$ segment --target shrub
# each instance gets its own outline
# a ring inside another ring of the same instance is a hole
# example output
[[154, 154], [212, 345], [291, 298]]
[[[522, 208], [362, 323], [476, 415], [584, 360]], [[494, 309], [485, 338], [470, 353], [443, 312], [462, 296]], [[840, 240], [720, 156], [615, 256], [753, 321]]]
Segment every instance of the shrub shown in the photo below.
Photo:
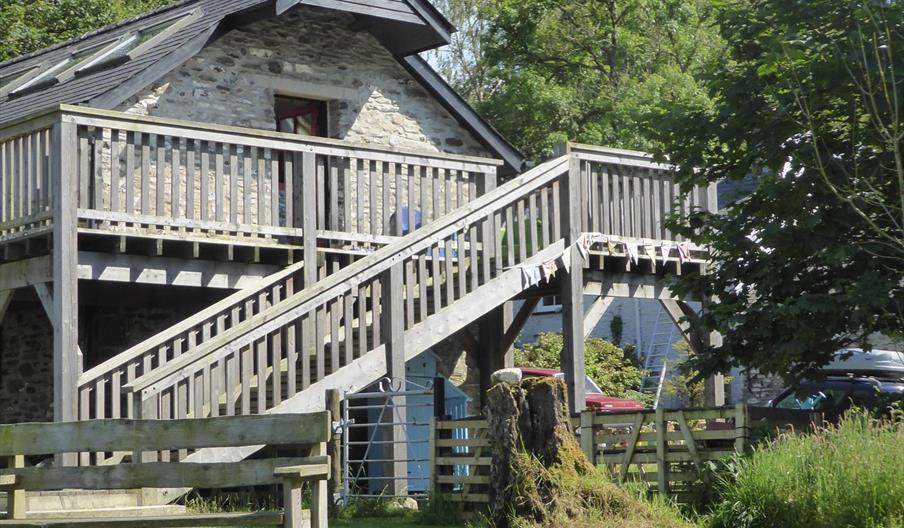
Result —
[[708, 525], [714, 528], [805, 528], [842, 527], [887, 528], [904, 526], [904, 432], [904, 424], [873, 420], [863, 412], [851, 412], [838, 424], [808, 435], [783, 437], [755, 450], [749, 458], [740, 459], [737, 471], [720, 479], [720, 500], [709, 517]]
[[[586, 374], [595, 381], [606, 395], [617, 397], [635, 397], [640, 387], [643, 371], [626, 351], [605, 340], [598, 338], [588, 338], [585, 342], [585, 354]], [[523, 345], [515, 350], [515, 362], [517, 366], [560, 369], [560, 355], [564, 345], [563, 337], [560, 333], [545, 332], [540, 333], [535, 343]]]

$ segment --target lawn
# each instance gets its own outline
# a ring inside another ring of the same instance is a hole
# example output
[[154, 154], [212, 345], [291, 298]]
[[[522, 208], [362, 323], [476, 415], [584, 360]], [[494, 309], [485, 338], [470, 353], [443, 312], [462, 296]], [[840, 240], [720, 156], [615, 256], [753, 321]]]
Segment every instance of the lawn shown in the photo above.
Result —
[[359, 527], [374, 528], [460, 528], [464, 525], [428, 525], [419, 523], [418, 519], [414, 518], [380, 517], [374, 518], [363, 517], [359, 518], [338, 520], [330, 520], [329, 525], [334, 528], [355, 528]]

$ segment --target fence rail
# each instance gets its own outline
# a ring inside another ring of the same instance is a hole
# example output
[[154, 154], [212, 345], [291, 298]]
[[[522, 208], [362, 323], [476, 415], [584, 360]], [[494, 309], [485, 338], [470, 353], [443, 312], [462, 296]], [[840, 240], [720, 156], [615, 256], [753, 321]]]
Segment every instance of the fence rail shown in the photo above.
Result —
[[[733, 407], [666, 411], [662, 409], [639, 412], [621, 412], [601, 414], [588, 411], [572, 418], [571, 425], [585, 455], [596, 465], [604, 465], [618, 484], [631, 480], [643, 481], [651, 491], [681, 500], [685, 499], [688, 484], [702, 478], [704, 462], [719, 460], [747, 449], [753, 435], [808, 429], [823, 422], [821, 413], [754, 407], [740, 404]], [[435, 421], [431, 435], [433, 463], [433, 490], [447, 502], [462, 503], [464, 512], [477, 511], [489, 502], [490, 464], [489, 441], [486, 436], [488, 423], [483, 417], [460, 420]]]

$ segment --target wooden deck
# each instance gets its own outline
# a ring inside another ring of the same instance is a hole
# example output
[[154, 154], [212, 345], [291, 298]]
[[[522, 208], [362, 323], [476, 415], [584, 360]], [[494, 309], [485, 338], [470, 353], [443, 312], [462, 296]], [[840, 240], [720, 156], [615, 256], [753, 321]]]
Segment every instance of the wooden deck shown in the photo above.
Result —
[[[668, 167], [640, 153], [572, 144], [567, 152], [497, 187], [497, 161], [439, 154], [402, 152], [331, 140], [303, 138], [262, 131], [158, 119], [65, 106], [52, 113], [0, 130], [0, 242], [6, 262], [0, 265], [0, 297], [15, 288], [34, 286], [54, 325], [55, 413], [59, 420], [111, 418], [178, 418], [311, 411], [322, 407], [324, 390], [361, 388], [383, 376], [404, 376], [404, 361], [481, 320], [480, 369], [489, 373], [510, 361], [508, 346], [529, 314], [531, 303], [511, 323], [487, 324], [513, 299], [560, 295], [568, 355], [563, 367], [569, 380], [583, 380], [584, 295], [645, 297], [674, 302], [672, 294], [657, 281], [666, 273], [705, 271], [707, 251], [675, 236], [664, 226], [667, 215], [716, 208], [715, 188], [693, 189], [684, 201]], [[244, 281], [249, 286], [83, 373], [77, 347], [78, 280], [142, 280], [155, 285], [205, 285], [191, 274], [215, 271], [227, 288]], [[114, 453], [84, 454], [72, 463], [104, 465], [121, 459]], [[583, 402], [583, 383], [571, 383], [571, 401]]]

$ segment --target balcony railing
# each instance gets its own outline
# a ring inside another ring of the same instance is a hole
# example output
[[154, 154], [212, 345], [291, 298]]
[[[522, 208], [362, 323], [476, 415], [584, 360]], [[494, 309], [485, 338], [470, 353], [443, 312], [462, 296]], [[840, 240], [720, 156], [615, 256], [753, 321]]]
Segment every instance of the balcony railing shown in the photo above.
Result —
[[55, 171], [75, 179], [67, 185], [77, 206], [79, 226], [112, 232], [248, 240], [258, 243], [280, 240], [300, 241], [306, 229], [315, 229], [321, 237], [353, 245], [385, 243], [391, 237], [403, 235], [473, 200], [485, 189], [494, 187], [498, 162], [491, 159], [405, 151], [329, 139], [300, 137], [276, 132], [139, 116], [63, 105], [52, 112], [0, 129], [0, 242], [27, 237], [48, 230], [51, 224]]

